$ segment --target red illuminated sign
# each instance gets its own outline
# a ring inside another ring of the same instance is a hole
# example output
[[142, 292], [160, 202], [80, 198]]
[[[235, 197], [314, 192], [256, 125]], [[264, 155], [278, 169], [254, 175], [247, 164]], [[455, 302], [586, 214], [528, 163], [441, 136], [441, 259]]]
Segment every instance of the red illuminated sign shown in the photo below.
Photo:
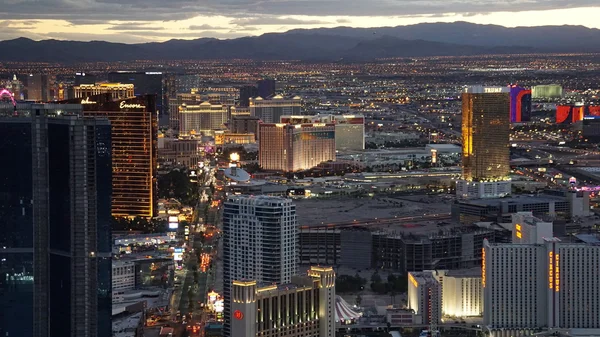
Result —
[[238, 310], [235, 310], [233, 314], [234, 318], [238, 320], [242, 320], [244, 316], [242, 312]]

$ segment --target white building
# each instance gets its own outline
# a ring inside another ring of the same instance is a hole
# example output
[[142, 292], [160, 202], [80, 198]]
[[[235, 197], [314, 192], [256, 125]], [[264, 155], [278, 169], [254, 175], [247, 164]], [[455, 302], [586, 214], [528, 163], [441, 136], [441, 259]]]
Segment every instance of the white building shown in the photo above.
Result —
[[483, 316], [483, 292], [481, 272], [480, 268], [467, 269], [444, 271], [436, 271], [437, 275], [442, 278], [442, 311], [445, 316], [463, 317], [478, 316]]
[[533, 216], [532, 212], [520, 212], [512, 214], [512, 243], [536, 243], [540, 244], [544, 243], [544, 239], [549, 239], [553, 237], [553, 224], [550, 222], [545, 222]]
[[430, 272], [424, 271], [426, 272], [412, 272], [408, 273], [408, 307], [413, 310], [420, 319], [418, 323], [431, 325], [435, 325], [439, 324], [442, 316], [442, 286], [436, 277]]
[[223, 269], [225, 316], [225, 335], [230, 336], [231, 313], [231, 285], [234, 280], [254, 280], [259, 283], [274, 284], [283, 284], [290, 283], [292, 276], [297, 274], [297, 249], [298, 229], [295, 206], [290, 199], [275, 197], [240, 195], [231, 197], [224, 203], [223, 224]]
[[294, 276], [289, 284], [277, 284], [262, 286], [258, 286], [256, 281], [233, 281], [232, 290], [232, 307], [231, 336], [240, 337], [272, 336], [305, 337], [335, 337], [335, 307], [336, 303], [335, 288], [335, 273], [331, 267], [313, 267], [308, 272], [308, 276]]
[[484, 291], [484, 323], [490, 331], [492, 336], [503, 336], [502, 330], [510, 330], [517, 331], [521, 334], [528, 334], [528, 331], [542, 328], [555, 329], [600, 329], [600, 265], [600, 241], [596, 240], [592, 243], [566, 243], [554, 238], [545, 240], [543, 244], [492, 244], [484, 240], [482, 271]]
[[112, 261], [112, 301], [117, 302], [122, 301], [122, 295], [125, 291], [130, 290], [135, 288], [135, 282], [136, 278], [135, 271], [135, 266], [134, 262], [128, 261]]
[[356, 151], [365, 149], [365, 120], [363, 115], [335, 115], [327, 114], [325, 115], [306, 116], [302, 115], [297, 116], [289, 115], [280, 116], [280, 122], [283, 123], [295, 124], [316, 123], [335, 124], [335, 146], [336, 150], [352, 150]]
[[468, 180], [461, 179], [456, 181], [456, 194], [459, 199], [469, 199], [492, 198], [504, 197], [510, 195], [512, 186], [510, 180], [501, 181], [485, 182], [468, 181]]

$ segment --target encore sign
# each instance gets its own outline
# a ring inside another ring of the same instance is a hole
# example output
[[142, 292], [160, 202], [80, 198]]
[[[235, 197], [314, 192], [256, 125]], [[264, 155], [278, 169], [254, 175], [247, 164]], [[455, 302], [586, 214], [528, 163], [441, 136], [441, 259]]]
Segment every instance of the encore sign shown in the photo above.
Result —
[[120, 109], [141, 109], [145, 108], [145, 106], [140, 104], [129, 104], [124, 101], [121, 101], [120, 104]]

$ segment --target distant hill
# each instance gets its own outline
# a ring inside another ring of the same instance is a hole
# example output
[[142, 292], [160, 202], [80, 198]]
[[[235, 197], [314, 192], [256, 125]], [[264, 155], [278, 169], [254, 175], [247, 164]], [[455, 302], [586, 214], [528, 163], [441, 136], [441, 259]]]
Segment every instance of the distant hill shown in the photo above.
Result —
[[172, 40], [160, 43], [127, 44], [98, 41], [84, 42], [51, 40], [35, 41], [23, 38], [0, 42], [0, 61], [77, 62], [108, 61], [202, 59], [227, 59], [240, 58], [262, 60], [305, 60], [309, 61], [354, 60], [371, 60], [376, 58], [432, 56], [445, 56], [545, 52], [600, 52], [600, 30], [576, 26], [554, 26], [509, 28], [492, 25], [481, 25], [462, 22], [450, 23], [432, 23], [393, 27], [367, 28], [356, 28], [342, 27], [292, 30], [284, 33], [270, 33], [255, 37], [245, 37], [227, 40], [204, 38], [193, 40]]

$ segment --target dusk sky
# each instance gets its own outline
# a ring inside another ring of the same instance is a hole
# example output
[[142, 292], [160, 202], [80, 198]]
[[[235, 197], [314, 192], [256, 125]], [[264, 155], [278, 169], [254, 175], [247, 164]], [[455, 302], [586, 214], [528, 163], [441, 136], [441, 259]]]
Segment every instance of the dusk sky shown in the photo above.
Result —
[[442, 22], [465, 21], [476, 23], [502, 25], [508, 27], [550, 25], [581, 25], [592, 28], [600, 28], [600, 1], [596, 0], [470, 0], [3, 0], [0, 12], [0, 40], [24, 37], [35, 39], [102, 40], [127, 43], [157, 41], [173, 39], [193, 39], [203, 37], [232, 38], [262, 34], [268, 32], [283, 32], [291, 29], [344, 26], [365, 27], [397, 26], [427, 22]]

